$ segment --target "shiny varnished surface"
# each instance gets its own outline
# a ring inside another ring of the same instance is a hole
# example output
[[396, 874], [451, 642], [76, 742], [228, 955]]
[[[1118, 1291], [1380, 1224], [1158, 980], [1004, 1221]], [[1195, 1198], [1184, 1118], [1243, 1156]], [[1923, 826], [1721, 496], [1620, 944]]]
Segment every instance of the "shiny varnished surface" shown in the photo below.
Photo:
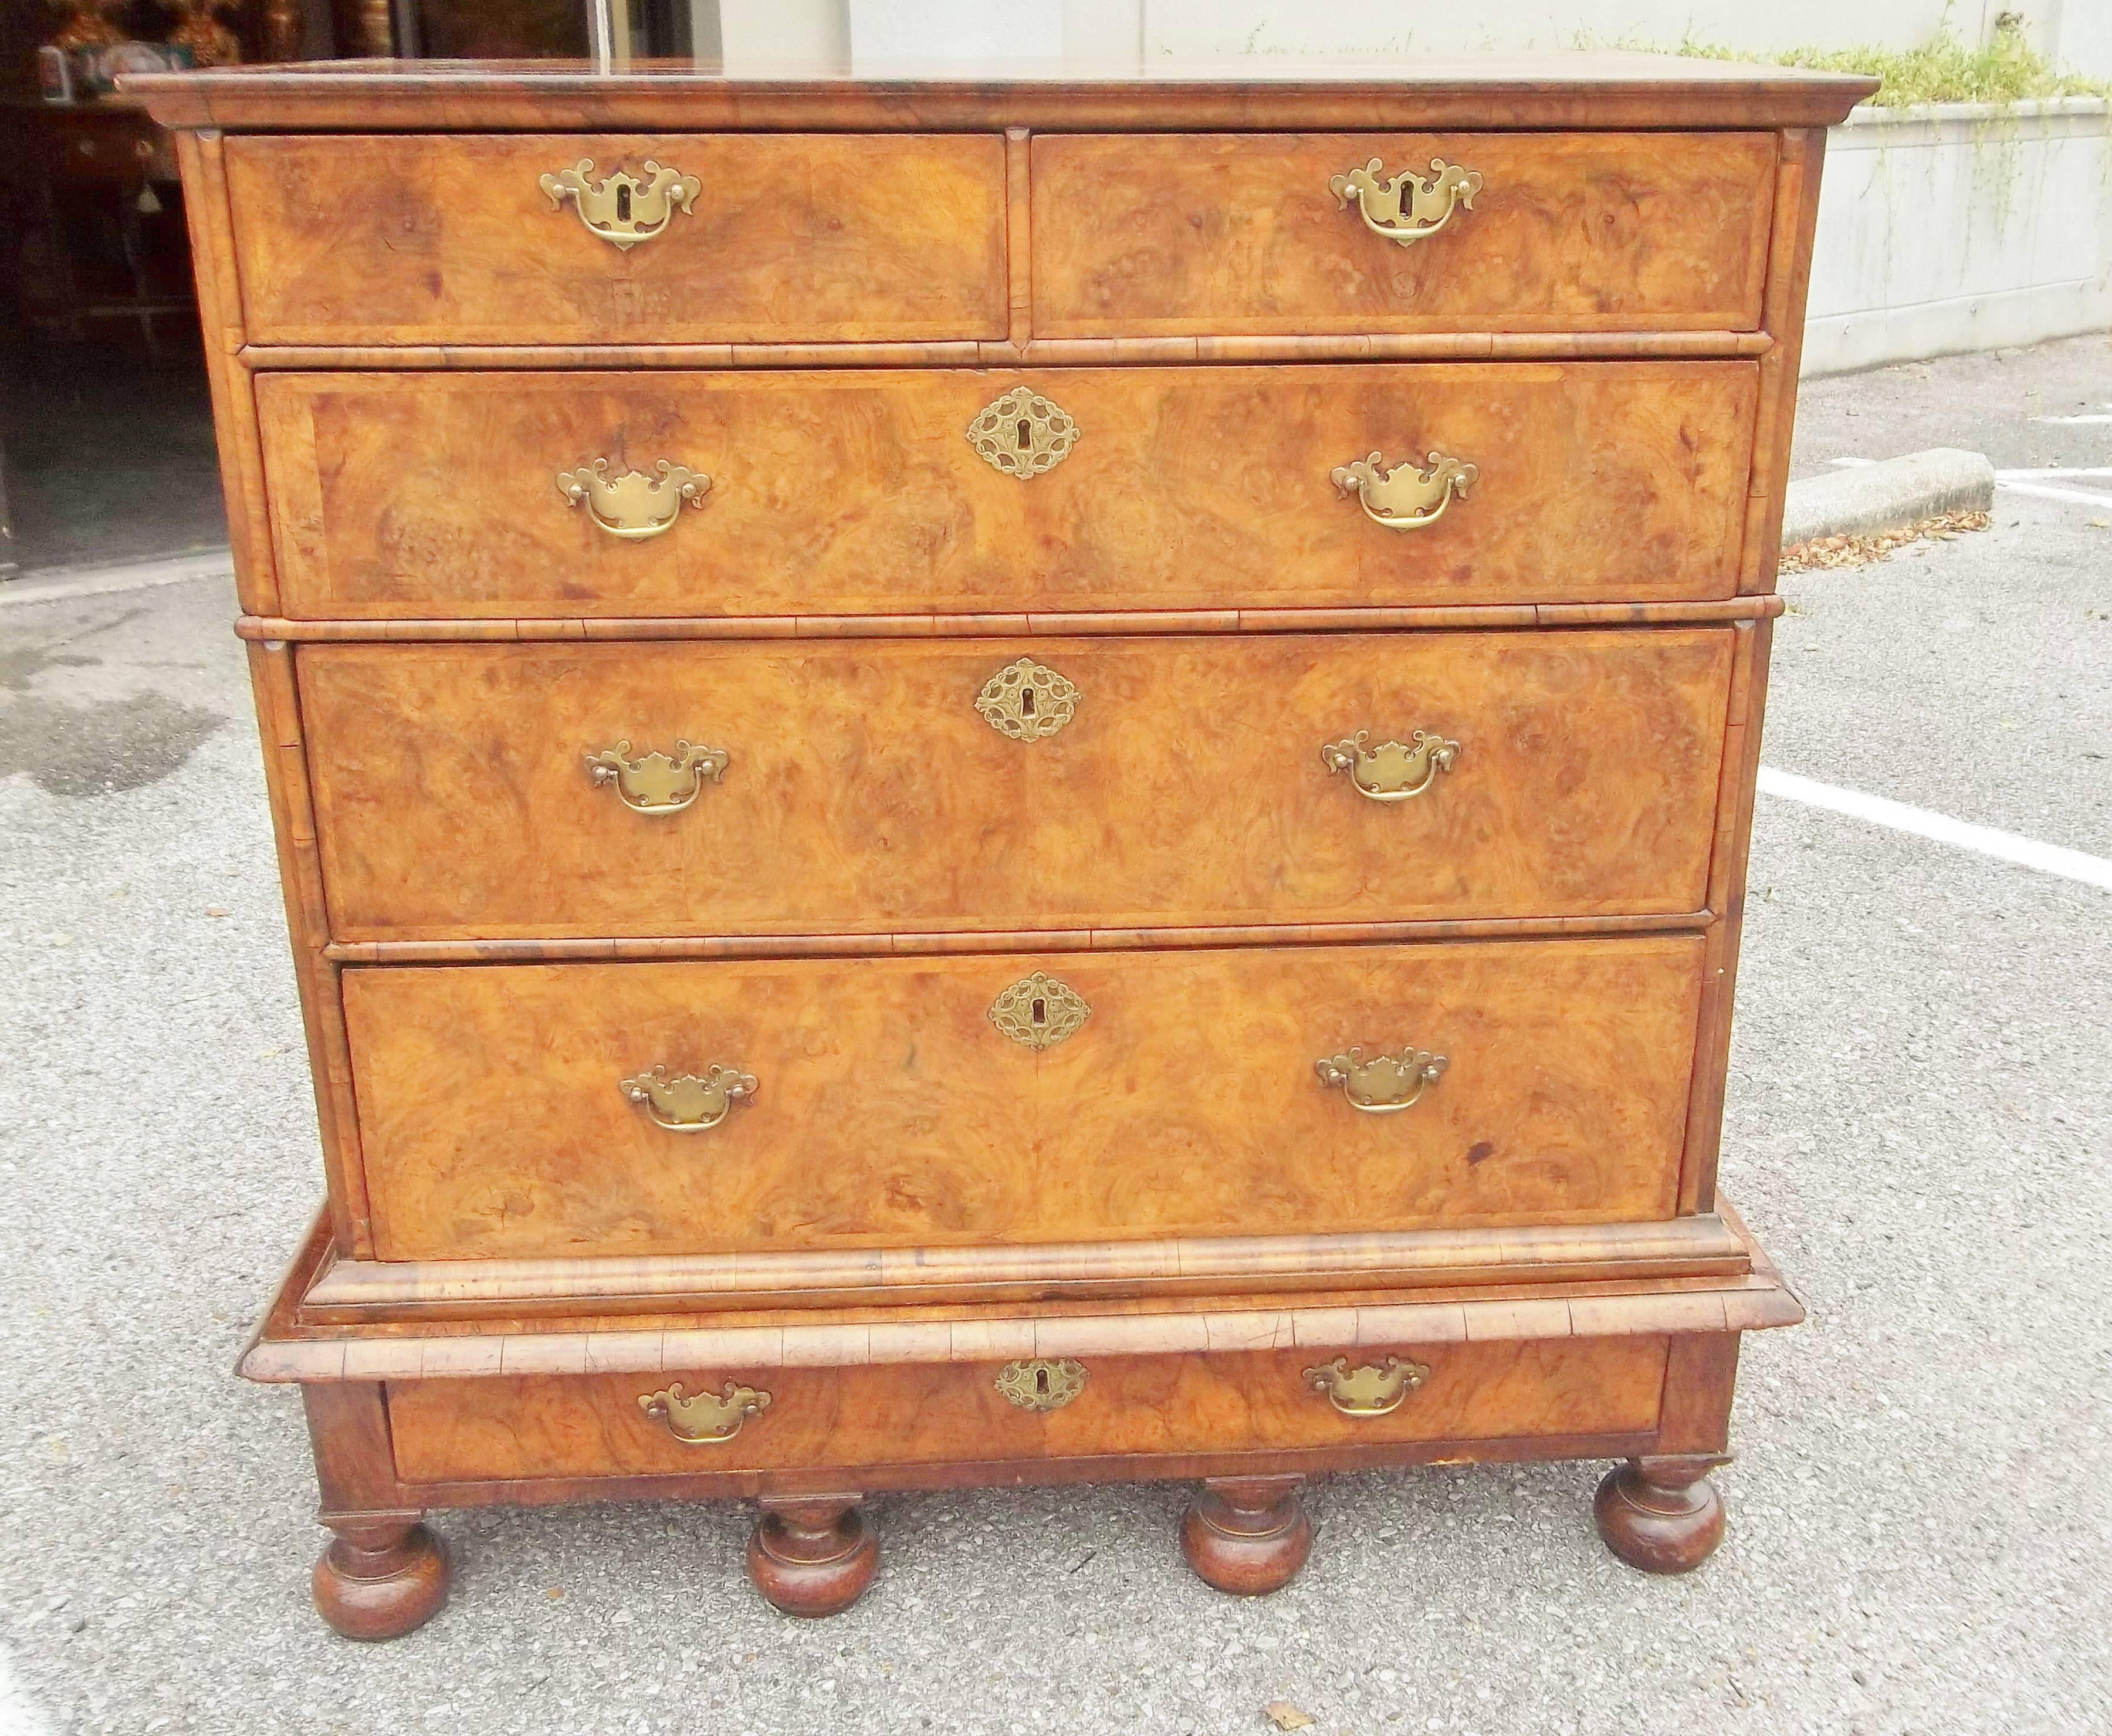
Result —
[[[354, 969], [343, 980], [380, 1257], [391, 1259], [724, 1251], [1385, 1230], [1450, 1225], [1636, 1221], [1668, 1214], [1677, 1182], [1705, 942], [1698, 936], [1600, 940], [1117, 954], [1051, 959], [1047, 968], [1093, 1009], [1079, 1032], [1039, 1053], [1006, 1040], [988, 1020], [990, 1001], [1038, 962], [1030, 955]], [[714, 1054], [738, 1055], [762, 1083], [753, 1101], [702, 1141], [660, 1131], [624, 1100], [616, 1082], [655, 1062], [687, 1069]], [[1359, 1116], [1315, 1080], [1313, 1060], [1350, 1046], [1409, 1041], [1448, 1055], [1447, 1075], [1409, 1114]]]
[[[1693, 912], [1705, 904], [1734, 629], [1700, 628], [1560, 632], [1054, 640], [302, 647], [297, 656], [332, 929], [340, 940], [893, 932]], [[621, 737], [641, 745], [706, 740], [730, 754], [729, 768], [678, 814], [636, 813], [587, 777], [583, 751]], [[1375, 804], [1322, 762], [1321, 746], [1367, 729], [1377, 742], [1423, 728], [1460, 743], [1456, 764], [1413, 802]], [[1081, 697], [1060, 733], [1018, 741], [989, 724], [974, 704], [987, 681], [1025, 652], [1076, 686]]]
[[[1756, 364], [1732, 361], [764, 373], [266, 376], [257, 390], [283, 600], [289, 614], [316, 616], [752, 615], [1325, 606], [1726, 597], [1734, 590], [1748, 483]], [[650, 543], [624, 544], [567, 507], [555, 476], [599, 458], [618, 472], [671, 461], [709, 474], [709, 494]], [[1405, 535], [1375, 525], [1330, 482], [1331, 472], [1381, 448], [1396, 463], [1440, 447], [1477, 465], [1479, 482], [1436, 526]], [[978, 457], [965, 431], [986, 404], [1022, 385], [1057, 403], [1083, 432], [1055, 468], [1022, 481]]]
[[[1385, 1418], [1345, 1419], [1308, 1387], [1302, 1372], [1314, 1359], [1299, 1351], [1097, 1360], [1079, 1398], [1045, 1415], [1017, 1409], [995, 1390], [995, 1365], [773, 1370], [754, 1375], [773, 1392], [771, 1409], [730, 1442], [687, 1449], [639, 1411], [635, 1378], [439, 1380], [391, 1386], [389, 1407], [398, 1475], [408, 1482], [944, 1462], [949, 1460], [1248, 1451], [1512, 1436], [1627, 1433], [1655, 1425], [1668, 1350], [1664, 1338], [1641, 1338], [1418, 1347], [1413, 1353], [1432, 1373], [1409, 1403]], [[715, 1385], [734, 1371], [712, 1370], [695, 1380]]]
[[166, 125], [402, 130], [725, 125], [747, 128], [1057, 127], [1112, 128], [1463, 125], [1523, 128], [1826, 125], [1877, 88], [1873, 78], [1612, 50], [1515, 55], [1432, 53], [1411, 43], [1405, 52], [1371, 58], [1266, 54], [1211, 62], [1158, 56], [891, 59], [841, 55], [763, 60], [708, 57], [605, 68], [576, 61], [345, 62], [239, 66], [184, 75], [127, 77], [124, 88], [144, 96], [155, 118]]
[[[768, 341], [1003, 337], [1007, 304], [1003, 139], [976, 137], [663, 134], [234, 139], [226, 144], [227, 177], [249, 342], [258, 343]], [[680, 170], [703, 184], [691, 213], [675, 216], [658, 237], [623, 253], [587, 231], [570, 205], [554, 210], [539, 178], [582, 159], [638, 173], [648, 158]]]
[[[1759, 321], [1777, 140], [1768, 134], [1497, 134], [1407, 133], [1037, 138], [1033, 142], [1035, 334], [1038, 338], [1191, 332], [1236, 333], [1755, 328]], [[1327, 189], [1329, 179], [1377, 157], [1388, 178], [1405, 168], [1428, 175], [1433, 157], [1480, 172], [1483, 189], [1434, 238], [1405, 248], [1374, 235]]]

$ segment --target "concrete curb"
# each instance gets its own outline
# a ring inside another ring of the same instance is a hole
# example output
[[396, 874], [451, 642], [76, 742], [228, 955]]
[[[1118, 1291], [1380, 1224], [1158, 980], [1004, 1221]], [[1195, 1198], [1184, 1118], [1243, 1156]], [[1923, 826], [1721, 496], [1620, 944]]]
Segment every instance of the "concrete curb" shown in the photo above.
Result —
[[1821, 536], [1869, 534], [1906, 526], [1944, 513], [1991, 511], [1996, 486], [1994, 469], [1986, 456], [1955, 449], [1932, 449], [1894, 459], [1844, 468], [1837, 472], [1791, 483], [1788, 489], [1782, 542], [1785, 548]]
[[73, 568], [48, 567], [30, 570], [20, 578], [0, 583], [0, 608], [73, 600], [173, 584], [216, 579], [232, 582], [232, 554], [223, 549], [159, 559]]

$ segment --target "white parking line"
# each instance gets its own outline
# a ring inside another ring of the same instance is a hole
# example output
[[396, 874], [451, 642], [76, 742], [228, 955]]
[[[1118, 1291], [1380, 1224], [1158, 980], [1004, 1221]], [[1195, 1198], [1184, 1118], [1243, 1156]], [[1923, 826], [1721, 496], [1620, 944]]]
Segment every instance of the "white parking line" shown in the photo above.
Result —
[[1764, 766], [1758, 773], [1758, 789], [1764, 794], [1809, 804], [2076, 882], [2112, 891], [2112, 860], [1954, 818], [1887, 799], [1814, 781]]

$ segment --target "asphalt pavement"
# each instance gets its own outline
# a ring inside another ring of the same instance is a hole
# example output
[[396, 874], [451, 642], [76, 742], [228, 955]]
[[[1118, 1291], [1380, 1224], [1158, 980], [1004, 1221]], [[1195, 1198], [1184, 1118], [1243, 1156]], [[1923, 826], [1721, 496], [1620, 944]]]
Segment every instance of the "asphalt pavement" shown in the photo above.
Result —
[[[1287, 1700], [1333, 1733], [2098, 1731], [2112, 1724], [2112, 1299], [2103, 1277], [2112, 1220], [2112, 895], [1830, 813], [1764, 798], [1757, 815], [1723, 1182], [1809, 1306], [1805, 1326], [1749, 1337], [1734, 1424], [1728, 1542], [1698, 1574], [1665, 1582], [1627, 1570], [1598, 1544], [1588, 1512], [1596, 1464], [1336, 1476], [1313, 1497], [1320, 1541], [1304, 1577], [1272, 1599], [1236, 1602], [1193, 1580], [1177, 1555], [1177, 1487], [923, 1494], [879, 1499], [882, 1576], [853, 1612], [816, 1625], [776, 1616], [747, 1587], [737, 1506], [645, 1506], [444, 1515], [458, 1566], [453, 1601], [425, 1630], [380, 1647], [330, 1636], [307, 1605], [313, 1483], [294, 1394], [237, 1383], [230, 1364], [321, 1192], [312, 1109], [231, 594], [213, 579], [0, 604], [0, 1730], [34, 1732], [1029, 1732], [1266, 1733], [1265, 1703]], [[1766, 731], [1769, 765], [2087, 851], [2112, 856], [2112, 506], [2005, 491], [1992, 528], [1860, 569], [1787, 577]], [[1807, 392], [1799, 467], [1962, 444], [2011, 469], [2112, 467], [2112, 423], [2037, 421], [2112, 404], [2112, 341], [2093, 339], [1814, 384]]]

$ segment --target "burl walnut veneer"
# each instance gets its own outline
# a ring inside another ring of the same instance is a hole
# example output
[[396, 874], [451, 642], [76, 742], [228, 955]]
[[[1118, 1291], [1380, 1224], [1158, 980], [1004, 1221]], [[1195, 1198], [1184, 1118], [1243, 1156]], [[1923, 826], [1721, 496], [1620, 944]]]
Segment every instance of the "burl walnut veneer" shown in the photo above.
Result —
[[1691, 1569], [1714, 1547], [1740, 1334], [1802, 1316], [1714, 1185], [1781, 508], [1823, 135], [1868, 81], [1640, 56], [1434, 64], [780, 72], [356, 63], [133, 80], [180, 144], [242, 604], [318, 1106], [329, 1199], [241, 1365], [303, 1391], [323, 1501], [316, 1606], [346, 1635], [389, 1638], [439, 1607], [449, 1573], [429, 1509], [619, 1498], [753, 1498], [754, 1583], [793, 1614], [843, 1608], [876, 1573], [868, 1492], [1026, 1480], [1194, 1479], [1181, 1547], [1210, 1584], [1248, 1594], [1283, 1584], [1314, 1545], [1299, 1483], [1330, 1469], [1524, 1458], [1614, 1458], [1595, 1509], [1609, 1547], [1649, 1571]]

